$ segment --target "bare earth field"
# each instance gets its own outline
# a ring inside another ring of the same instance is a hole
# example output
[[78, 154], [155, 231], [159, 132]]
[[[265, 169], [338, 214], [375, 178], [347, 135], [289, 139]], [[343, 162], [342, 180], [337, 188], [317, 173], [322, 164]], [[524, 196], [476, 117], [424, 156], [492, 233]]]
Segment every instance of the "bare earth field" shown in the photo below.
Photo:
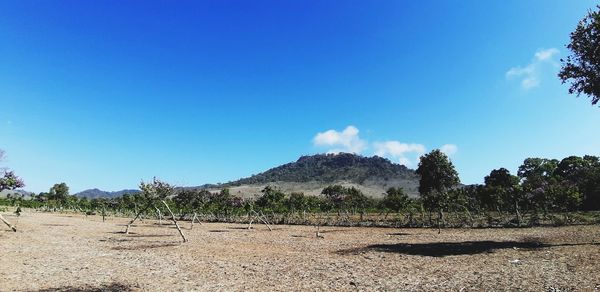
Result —
[[189, 221], [181, 224], [190, 241], [183, 244], [174, 226], [147, 220], [131, 228], [129, 235], [123, 234], [125, 219], [110, 219], [103, 223], [100, 217], [35, 213], [25, 213], [19, 218], [5, 212], [5, 218], [18, 226], [18, 232], [14, 233], [4, 226], [0, 230], [0, 290], [5, 291], [98, 291], [289, 290], [452, 290], [461, 291], [524, 290], [547, 291], [600, 291], [600, 226], [577, 226], [554, 228], [501, 229], [446, 229], [439, 235], [432, 229], [341, 228], [333, 227], [321, 228], [324, 239], [316, 238], [314, 226], [274, 226], [272, 233], [262, 224], [248, 231], [245, 225], [213, 223], [195, 224], [191, 231]]

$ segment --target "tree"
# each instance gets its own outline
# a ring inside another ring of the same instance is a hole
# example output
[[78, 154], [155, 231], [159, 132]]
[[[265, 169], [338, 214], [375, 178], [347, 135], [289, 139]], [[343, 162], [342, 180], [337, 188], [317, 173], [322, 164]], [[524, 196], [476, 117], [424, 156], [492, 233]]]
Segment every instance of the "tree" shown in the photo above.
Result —
[[262, 195], [256, 202], [256, 206], [264, 210], [267, 210], [279, 213], [283, 212], [285, 208], [285, 194], [275, 187], [267, 186], [262, 190], [261, 189]]
[[5, 171], [0, 179], [0, 191], [5, 190], [13, 190], [15, 189], [24, 187], [25, 185], [22, 179], [15, 175], [13, 171]]
[[526, 158], [518, 170], [518, 175], [522, 181], [522, 186], [523, 190], [537, 209], [541, 209], [546, 213], [553, 203], [553, 199], [552, 195], [556, 193], [549, 191], [557, 182], [554, 176], [554, 173], [557, 168], [559, 161], [555, 159], [535, 158]]
[[387, 209], [395, 212], [399, 212], [407, 207], [407, 205], [411, 202], [408, 196], [401, 187], [396, 188], [392, 187], [386, 191], [385, 196], [383, 200], [383, 206]]
[[[0, 177], [0, 191], [7, 190], [13, 190], [25, 186], [24, 182], [11, 171], [0, 169], [0, 172], [2, 172], [2, 177]], [[15, 232], [16, 232], [16, 228], [7, 221], [0, 215], [0, 221], [4, 222], [5, 224]], [[4, 151], [0, 149], [0, 161], [2, 161], [4, 157]]]
[[151, 208], [156, 208], [156, 204], [162, 203], [170, 214], [171, 218], [175, 225], [183, 240], [183, 242], [187, 242], [187, 240], [176, 220], [174, 215], [166, 201], [167, 198], [174, 193], [175, 188], [169, 184], [165, 182], [161, 181], [154, 177], [152, 182], [148, 183], [141, 182], [139, 187], [141, 191], [141, 197], [143, 201], [143, 205], [141, 210], [139, 210], [133, 220], [128, 223], [126, 227], [125, 233], [128, 234], [130, 226], [139, 218], [141, 214], [145, 212]]
[[206, 203], [211, 195], [209, 191], [205, 189], [197, 190], [199, 189], [182, 189], [173, 199], [176, 205], [187, 212], [194, 212], [203, 207]]
[[491, 171], [489, 175], [484, 178], [485, 186], [485, 193], [489, 196], [485, 203], [489, 209], [494, 209], [498, 210], [507, 208], [511, 205], [515, 205], [515, 208], [518, 209], [519, 195], [519, 178], [509, 173], [510, 171], [504, 168], [500, 168]]
[[[566, 206], [571, 205], [571, 210], [573, 205], [580, 205], [577, 203], [582, 203], [583, 209], [592, 210], [600, 209], [600, 160], [598, 157], [586, 155], [585, 157], [572, 156], [562, 159], [555, 171], [555, 175], [567, 192], [560, 194], [563, 202], [561, 206]], [[564, 200], [566, 198], [566, 204]]]
[[331, 204], [334, 208], [338, 209], [338, 213], [341, 208], [342, 208], [346, 194], [346, 188], [340, 185], [330, 185], [323, 189], [321, 193]]
[[597, 6], [597, 11], [589, 10], [587, 15], [580, 21], [575, 30], [570, 34], [571, 42], [566, 46], [573, 53], [565, 59], [567, 60], [560, 59], [563, 65], [558, 75], [564, 84], [571, 79], [571, 85], [569, 89], [570, 94], [576, 93], [578, 97], [582, 92], [592, 98], [592, 104], [595, 105], [600, 99], [600, 6]]
[[443, 212], [447, 207], [449, 201], [448, 190], [460, 183], [457, 171], [452, 163], [445, 154], [437, 149], [421, 157], [416, 172], [420, 177], [418, 190], [423, 200], [425, 207], [431, 210], [436, 210], [438, 213], [438, 230], [440, 227], [440, 222], [444, 223]]
[[49, 199], [54, 200], [55, 200], [62, 203], [66, 202], [67, 198], [69, 195], [69, 188], [66, 183], [62, 183], [54, 184], [54, 186], [50, 188], [49, 193]]
[[[22, 179], [15, 175], [14, 172], [9, 170], [5, 168], [0, 168], [0, 172], [2, 175], [0, 178], [0, 191], [7, 190], [13, 190], [19, 188], [24, 187], [25, 185]], [[1, 149], [0, 150], [0, 161], [1, 163], [4, 159], [5, 152]]]
[[520, 205], [523, 200], [522, 192], [519, 183], [519, 177], [510, 174], [510, 171], [505, 168], [499, 168], [491, 171], [489, 175], [484, 178], [485, 186], [483, 193], [486, 199], [483, 203], [487, 205], [488, 209], [495, 209], [499, 211], [502, 209], [513, 209], [517, 217], [518, 225], [522, 224], [521, 223]]

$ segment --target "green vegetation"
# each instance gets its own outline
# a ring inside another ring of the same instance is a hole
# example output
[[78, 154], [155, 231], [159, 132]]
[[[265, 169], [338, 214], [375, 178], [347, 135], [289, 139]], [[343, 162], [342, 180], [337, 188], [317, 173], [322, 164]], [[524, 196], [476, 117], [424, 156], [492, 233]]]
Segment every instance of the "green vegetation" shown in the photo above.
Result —
[[376, 179], [387, 180], [400, 178], [409, 180], [416, 179], [414, 172], [403, 165], [395, 164], [384, 158], [378, 157], [367, 157], [346, 153], [341, 153], [337, 154], [321, 154], [309, 156], [302, 156], [297, 161], [279, 166], [262, 173], [236, 181], [225, 184], [224, 186], [234, 186], [250, 184], [266, 184], [279, 181], [288, 182], [308, 182], [313, 181], [331, 183], [338, 181], [346, 181], [360, 184], [370, 179]]
[[420, 197], [411, 197], [401, 188], [389, 188], [381, 199], [366, 196], [357, 188], [333, 184], [324, 188], [319, 196], [308, 196], [301, 193], [286, 193], [274, 186], [267, 186], [253, 198], [244, 198], [234, 195], [226, 188], [214, 192], [200, 188], [176, 188], [157, 180], [148, 184], [140, 183], [140, 191], [118, 197], [89, 199], [70, 195], [68, 186], [64, 183], [55, 184], [49, 191], [32, 195], [30, 200], [16, 194], [0, 200], [0, 205], [17, 206], [48, 211], [75, 211], [90, 215], [134, 216], [140, 214], [145, 217], [154, 217], [158, 213], [167, 214], [166, 205], [180, 218], [189, 218], [196, 213], [204, 220], [212, 221], [243, 222], [254, 212], [262, 213], [274, 223], [305, 224], [365, 225], [396, 226], [527, 226], [543, 224], [564, 224], [600, 222], [598, 218], [583, 212], [600, 210], [600, 158], [593, 156], [570, 156], [561, 160], [540, 158], [526, 158], [515, 176], [504, 168], [493, 169], [485, 179], [483, 185], [460, 185], [457, 172], [449, 159], [438, 149], [423, 156], [416, 172], [420, 178]]
[[572, 94], [575, 93], [579, 96], [582, 92], [592, 98], [592, 104], [597, 104], [600, 99], [600, 54], [599, 50], [600, 46], [600, 6], [597, 6], [597, 11], [590, 10], [586, 16], [581, 20], [575, 30], [570, 34], [571, 42], [566, 46], [573, 53], [564, 60], [560, 60], [564, 63], [558, 77], [565, 83], [570, 80], [571, 84], [568, 92]]
[[[22, 179], [15, 175], [12, 171], [2, 168], [0, 168], [0, 191], [7, 190], [13, 190], [15, 189], [24, 187], [25, 185]], [[4, 158], [4, 151], [0, 149], [0, 163]]]
[[439, 150], [435, 150], [419, 158], [421, 159], [416, 173], [420, 176], [419, 187], [419, 192], [423, 201], [424, 207], [429, 210], [433, 210], [438, 212], [438, 229], [444, 222], [444, 212], [452, 202], [448, 191], [457, 186], [460, 182], [458, 174], [453, 165], [446, 155]]

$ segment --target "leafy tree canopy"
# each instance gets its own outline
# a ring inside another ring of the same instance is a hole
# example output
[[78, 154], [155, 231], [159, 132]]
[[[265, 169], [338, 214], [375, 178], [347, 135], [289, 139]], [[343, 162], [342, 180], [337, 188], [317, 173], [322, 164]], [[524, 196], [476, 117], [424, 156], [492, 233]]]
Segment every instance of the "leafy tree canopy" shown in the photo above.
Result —
[[569, 89], [570, 94], [576, 93], [578, 97], [582, 93], [590, 96], [594, 105], [600, 100], [600, 6], [598, 6], [596, 11], [590, 10], [586, 16], [581, 20], [575, 30], [570, 34], [571, 42], [566, 46], [573, 53], [565, 59], [567, 60], [562, 60], [563, 64], [562, 68], [558, 75], [563, 83], [570, 81], [571, 85]]

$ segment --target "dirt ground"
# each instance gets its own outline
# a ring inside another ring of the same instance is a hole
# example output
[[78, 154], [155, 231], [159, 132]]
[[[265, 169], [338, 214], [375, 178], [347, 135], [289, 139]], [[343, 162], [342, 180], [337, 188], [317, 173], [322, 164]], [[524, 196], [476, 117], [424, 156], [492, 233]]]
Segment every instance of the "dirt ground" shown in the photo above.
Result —
[[426, 290], [486, 291], [505, 290], [565, 291], [573, 290], [600, 291], [600, 226], [577, 226], [554, 228], [495, 229], [445, 229], [439, 234], [433, 229], [348, 228], [321, 227], [323, 238], [317, 238], [313, 226], [274, 226], [271, 232], [262, 224], [248, 231], [245, 225], [214, 223], [195, 224], [192, 230], [188, 221], [181, 224], [190, 241], [183, 244], [174, 226], [149, 220], [132, 227], [128, 235], [123, 233], [127, 219], [110, 219], [105, 222], [98, 216], [63, 215], [40, 213], [23, 213], [20, 218], [5, 212], [4, 217], [16, 225], [19, 231], [15, 233], [4, 226], [0, 227], [0, 291], [149, 291], [332, 290]]

